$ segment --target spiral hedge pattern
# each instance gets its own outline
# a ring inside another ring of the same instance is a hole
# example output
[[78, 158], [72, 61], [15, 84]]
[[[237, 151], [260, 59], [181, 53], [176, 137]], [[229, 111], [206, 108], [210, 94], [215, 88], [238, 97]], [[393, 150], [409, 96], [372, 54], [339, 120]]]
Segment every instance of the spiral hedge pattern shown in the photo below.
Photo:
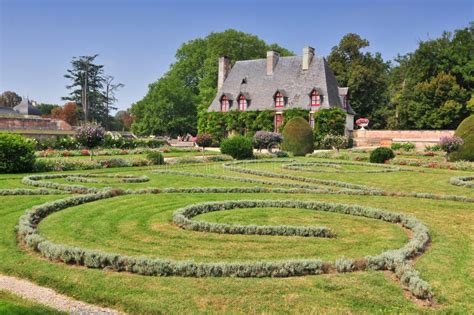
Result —
[[17, 231], [20, 241], [50, 260], [94, 268], [106, 268], [119, 272], [123, 271], [151, 276], [216, 277], [283, 277], [313, 275], [335, 272], [349, 272], [365, 270], [389, 270], [395, 273], [402, 283], [414, 296], [424, 299], [432, 299], [432, 293], [429, 285], [412, 266], [411, 260], [425, 251], [430, 241], [429, 229], [414, 216], [361, 206], [317, 201], [273, 200], [232, 200], [216, 202], [200, 202], [173, 211], [173, 223], [182, 229], [212, 233], [255, 235], [269, 235], [303, 237], [338, 237], [329, 228], [322, 226], [269, 226], [226, 224], [194, 220], [194, 216], [215, 211], [229, 211], [240, 208], [250, 209], [259, 207], [305, 209], [311, 211], [324, 211], [369, 218], [400, 225], [411, 232], [410, 240], [401, 248], [388, 250], [377, 255], [364, 257], [354, 260], [342, 257], [334, 261], [323, 261], [317, 258], [258, 262], [217, 262], [213, 263], [173, 260], [162, 257], [150, 258], [122, 255], [60, 244], [48, 240], [38, 232], [38, 224], [50, 214], [81, 204], [132, 194], [189, 193], [266, 193], [275, 192], [282, 193], [370, 195], [424, 198], [450, 200], [465, 202], [473, 202], [472, 198], [461, 196], [451, 196], [420, 193], [389, 192], [363, 185], [315, 178], [307, 178], [289, 173], [276, 173], [262, 170], [247, 168], [248, 164], [263, 163], [278, 163], [284, 166], [295, 164], [294, 160], [258, 160], [225, 163], [222, 167], [233, 172], [256, 175], [253, 178], [163, 169], [152, 171], [156, 174], [168, 174], [238, 181], [270, 186], [275, 185], [286, 187], [214, 187], [122, 189], [103, 188], [102, 189], [75, 184], [54, 183], [53, 179], [64, 179], [69, 181], [89, 183], [100, 182], [102, 178], [131, 182], [142, 182], [148, 180], [147, 176], [80, 174], [58, 174], [34, 175], [23, 178], [23, 183], [37, 187], [44, 191], [56, 190], [80, 194], [33, 207], [20, 218]]

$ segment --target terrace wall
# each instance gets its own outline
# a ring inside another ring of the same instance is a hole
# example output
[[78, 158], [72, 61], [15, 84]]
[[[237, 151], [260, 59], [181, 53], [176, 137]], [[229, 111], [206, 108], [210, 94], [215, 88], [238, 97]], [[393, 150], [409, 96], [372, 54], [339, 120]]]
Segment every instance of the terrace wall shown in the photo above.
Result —
[[394, 142], [409, 142], [415, 144], [416, 148], [421, 149], [428, 145], [433, 145], [439, 142], [440, 137], [449, 136], [454, 135], [454, 130], [363, 130], [359, 129], [353, 131], [354, 146], [360, 147], [381, 146], [390, 146]]
[[62, 120], [28, 116], [7, 116], [1, 117], [0, 115], [0, 132], [5, 131], [16, 133], [19, 133], [26, 136], [35, 138], [52, 137], [63, 135], [74, 135], [74, 130], [69, 124]]

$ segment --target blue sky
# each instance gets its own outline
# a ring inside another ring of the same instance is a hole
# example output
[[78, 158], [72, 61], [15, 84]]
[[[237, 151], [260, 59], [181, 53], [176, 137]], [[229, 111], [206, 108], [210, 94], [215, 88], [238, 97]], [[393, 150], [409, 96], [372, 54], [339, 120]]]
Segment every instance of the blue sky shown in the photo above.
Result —
[[316, 48], [316, 54], [326, 56], [334, 45], [348, 32], [357, 33], [370, 41], [369, 51], [382, 53], [385, 60], [393, 59], [398, 53], [403, 54], [415, 50], [418, 41], [438, 37], [445, 29], [450, 31], [468, 26], [469, 22], [474, 20], [474, 2], [460, 0], [438, 1], [391, 1], [387, 0], [371, 1], [302, 1], [294, 0], [214, 1], [88, 0], [0, 0], [0, 91], [11, 90], [40, 102], [62, 104], [61, 96], [67, 95], [65, 73], [73, 56], [99, 53], [98, 62], [104, 64], [106, 72], [126, 85], [118, 94], [120, 108], [127, 108], [146, 94], [148, 84], [159, 78], [174, 60], [175, 51], [183, 42], [215, 32], [231, 28], [255, 34], [269, 43], [275, 42], [299, 54], [303, 46], [308, 44]]

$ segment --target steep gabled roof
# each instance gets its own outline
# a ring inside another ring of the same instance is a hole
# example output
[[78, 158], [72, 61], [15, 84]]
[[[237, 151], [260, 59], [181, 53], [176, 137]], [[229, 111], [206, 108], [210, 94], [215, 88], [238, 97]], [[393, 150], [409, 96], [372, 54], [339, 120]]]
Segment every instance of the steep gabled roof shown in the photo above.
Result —
[[32, 106], [32, 105], [28, 99], [22, 98], [22, 100], [19, 104], [12, 108], [18, 113], [24, 115], [36, 115], [41, 116], [41, 112], [36, 108]]
[[[209, 107], [208, 111], [220, 111], [220, 97], [224, 94], [231, 94], [235, 100], [240, 93], [246, 93], [251, 96], [251, 102], [247, 110], [262, 110], [274, 108], [274, 102], [273, 98], [276, 91], [283, 91], [288, 102], [284, 109], [296, 108], [305, 109], [309, 109], [310, 100], [308, 95], [315, 88], [321, 93], [321, 108], [338, 107], [342, 108], [337, 81], [332, 71], [324, 58], [320, 57], [314, 56], [308, 70], [302, 70], [302, 56], [293, 56], [291, 57], [280, 57], [276, 64], [272, 75], [267, 75], [266, 68], [266, 59], [237, 61], [231, 70], [217, 95]], [[232, 105], [231, 109], [237, 107]], [[242, 82], [244, 78], [246, 83]]]

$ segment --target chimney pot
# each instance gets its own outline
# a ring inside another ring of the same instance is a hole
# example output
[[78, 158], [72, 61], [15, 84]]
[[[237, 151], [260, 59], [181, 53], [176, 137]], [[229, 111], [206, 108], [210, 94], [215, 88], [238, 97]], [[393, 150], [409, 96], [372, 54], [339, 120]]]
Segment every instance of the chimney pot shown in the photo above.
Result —
[[273, 75], [273, 73], [277, 63], [280, 56], [278, 52], [273, 50], [269, 51], [267, 51], [267, 56], [266, 60], [267, 64], [267, 75]]

